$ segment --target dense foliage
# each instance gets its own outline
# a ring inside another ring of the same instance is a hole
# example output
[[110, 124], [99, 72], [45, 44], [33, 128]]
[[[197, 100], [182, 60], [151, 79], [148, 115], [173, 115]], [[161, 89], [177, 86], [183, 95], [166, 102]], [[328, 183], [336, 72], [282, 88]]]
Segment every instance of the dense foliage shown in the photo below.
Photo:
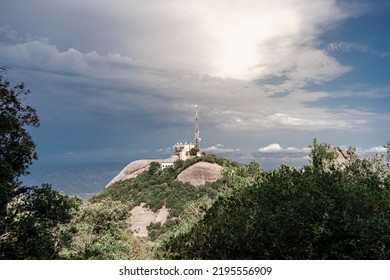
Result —
[[19, 176], [29, 174], [28, 167], [37, 156], [34, 143], [27, 129], [29, 127], [39, 127], [39, 121], [35, 109], [27, 104], [26, 96], [31, 92], [25, 88], [23, 83], [12, 86], [7, 78], [5, 69], [1, 67], [0, 72], [0, 259], [49, 259], [56, 258], [61, 247], [65, 245], [66, 239], [59, 229], [61, 225], [66, 223], [71, 219], [73, 211], [77, 208], [80, 201], [74, 198], [70, 198], [63, 194], [52, 190], [50, 185], [44, 184], [40, 187], [31, 187], [23, 186], [19, 180]]
[[[161, 257], [179, 259], [386, 259], [390, 258], [390, 178], [388, 166], [382, 157], [360, 159], [354, 155], [353, 149], [348, 150], [351, 160], [344, 165], [337, 163], [335, 156], [329, 145], [319, 144], [314, 141], [311, 154], [311, 164], [300, 169], [293, 168], [283, 165], [271, 172], [260, 172], [252, 182], [247, 180], [248, 176], [240, 176], [235, 167], [230, 170], [230, 182], [234, 187], [220, 194], [210, 206], [196, 212], [192, 222], [179, 225], [162, 244], [160, 249]], [[187, 217], [180, 217], [184, 220], [191, 221], [191, 214]]]
[[24, 98], [31, 92], [24, 87], [26, 86], [22, 83], [15, 86], [11, 86], [10, 82], [4, 78], [5, 74], [4, 69], [0, 69], [0, 151], [1, 149], [0, 160], [2, 166], [8, 166], [15, 177], [27, 174], [29, 165], [32, 163], [32, 160], [37, 158], [37, 155], [35, 151], [35, 144], [32, 139], [26, 128], [27, 126], [38, 127], [39, 125], [39, 121], [35, 109], [25, 103]]
[[8, 80], [6, 74], [6, 70], [0, 67], [0, 236], [4, 230], [3, 224], [6, 213], [6, 207], [14, 195], [24, 189], [20, 186], [20, 182], [17, 180], [19, 176], [28, 174], [28, 167], [37, 156], [35, 149], [35, 144], [27, 130], [27, 126], [38, 127], [39, 121], [35, 109], [25, 103], [24, 97], [28, 95], [30, 91], [25, 89], [25, 85], [23, 83], [12, 86]]
[[107, 259], [148, 259], [150, 256], [145, 246], [141, 240], [133, 236], [128, 223], [128, 214], [131, 209], [128, 204], [125, 204], [118, 201], [106, 200], [102, 200], [101, 202], [92, 204], [88, 203], [83, 204], [80, 210], [68, 224], [62, 229], [67, 232], [73, 232], [68, 246], [64, 247], [60, 253], [61, 258], [70, 259], [90, 259], [94, 260]]
[[59, 258], [59, 253], [62, 248], [68, 245], [70, 232], [62, 230], [63, 226], [71, 221], [72, 217], [82, 202], [78, 197], [69, 197], [62, 193], [52, 190], [50, 185], [45, 184], [40, 187], [33, 187], [21, 195], [10, 202], [7, 208], [7, 215], [4, 222], [5, 228], [4, 234], [0, 236], [0, 259], [55, 259]]

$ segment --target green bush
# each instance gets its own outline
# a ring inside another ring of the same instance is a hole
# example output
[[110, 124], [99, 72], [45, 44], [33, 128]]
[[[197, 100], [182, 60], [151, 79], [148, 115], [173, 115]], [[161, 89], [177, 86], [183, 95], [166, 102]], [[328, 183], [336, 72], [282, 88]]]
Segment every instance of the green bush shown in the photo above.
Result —
[[204, 210], [202, 215], [192, 213], [180, 219], [186, 221], [195, 220], [195, 223], [180, 223], [162, 243], [159, 252], [161, 258], [182, 259], [390, 259], [390, 179], [389, 170], [381, 157], [362, 159], [353, 158], [345, 167], [336, 164], [334, 156], [328, 156], [328, 145], [315, 143], [312, 153], [311, 165], [298, 169], [283, 165], [271, 172], [260, 172], [254, 176], [248, 176], [250, 167], [244, 166], [225, 171], [225, 179], [230, 188], [218, 195], [210, 206]]
[[8, 205], [8, 214], [5, 220], [6, 228], [6, 232], [0, 240], [0, 259], [42, 259], [46, 260], [53, 259], [57, 259], [62, 248], [68, 245], [72, 230], [67, 231], [62, 230], [63, 226], [70, 222], [73, 217], [76, 213], [82, 202], [78, 197], [69, 197], [62, 193], [52, 190], [51, 185], [45, 184], [40, 187], [32, 187], [25, 193], [17, 198], [14, 198]]
[[107, 200], [103, 200], [98, 203], [88, 204], [84, 204], [71, 222], [64, 226], [65, 230], [73, 229], [73, 233], [70, 244], [60, 252], [60, 257], [66, 259], [82, 259], [101, 260], [124, 259], [146, 259], [150, 258], [148, 251], [145, 245], [141, 240], [133, 236], [127, 222], [128, 214], [131, 208], [130, 204], [125, 204], [117, 201]]

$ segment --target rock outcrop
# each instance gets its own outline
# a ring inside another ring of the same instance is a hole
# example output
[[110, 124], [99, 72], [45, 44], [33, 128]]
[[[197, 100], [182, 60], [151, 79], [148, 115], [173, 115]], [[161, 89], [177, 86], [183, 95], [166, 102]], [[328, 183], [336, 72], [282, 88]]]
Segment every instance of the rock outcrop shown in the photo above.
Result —
[[203, 185], [209, 182], [214, 182], [222, 177], [222, 166], [214, 163], [202, 162], [198, 162], [191, 166], [186, 169], [179, 174], [177, 178], [178, 180], [183, 182], [187, 182], [195, 186]]
[[[214, 182], [222, 177], [222, 166], [214, 163], [202, 162], [197, 162], [180, 173], [176, 179], [182, 182], [187, 182], [195, 186], [205, 185], [208, 182]], [[164, 206], [156, 212], [146, 207], [144, 203], [142, 203], [138, 206], [134, 207], [131, 211], [130, 224], [135, 236], [144, 237], [148, 236], [147, 226], [151, 223], [161, 222], [162, 225], [166, 220], [169, 214], [169, 210]], [[143, 172], [149, 169], [151, 162], [156, 162], [160, 163], [169, 161], [170, 159], [166, 160], [138, 160], [130, 163], [115, 177], [107, 184], [106, 188], [110, 186], [115, 182], [134, 178]]]
[[155, 223], [159, 222], [163, 225], [166, 221], [169, 213], [169, 211], [164, 205], [161, 209], [154, 213], [151, 209], [145, 207], [145, 203], [141, 203], [140, 205], [135, 207], [130, 211], [131, 215], [130, 220], [131, 228], [135, 236], [144, 237], [148, 237], [148, 232], [147, 227], [151, 223]]
[[[183, 171], [179, 174], [177, 178], [179, 181], [191, 183], [193, 186], [203, 185], [207, 182], [214, 182], [222, 177], [222, 166], [214, 163], [202, 162], [198, 162]], [[168, 159], [140, 160], [134, 161], [129, 164], [116, 176], [104, 187], [106, 188], [110, 186], [114, 183], [120, 181], [127, 180], [132, 178], [136, 178], [141, 173], [149, 169], [151, 162], [156, 162], [161, 163], [165, 162], [174, 161], [172, 158]]]
[[104, 187], [106, 188], [110, 186], [114, 183], [120, 181], [126, 180], [137, 177], [140, 174], [145, 171], [149, 169], [151, 162], [156, 162], [160, 163], [165, 162], [170, 160], [172, 159], [161, 160], [163, 159], [156, 159], [152, 160], [140, 160], [134, 161], [129, 164], [116, 176]]

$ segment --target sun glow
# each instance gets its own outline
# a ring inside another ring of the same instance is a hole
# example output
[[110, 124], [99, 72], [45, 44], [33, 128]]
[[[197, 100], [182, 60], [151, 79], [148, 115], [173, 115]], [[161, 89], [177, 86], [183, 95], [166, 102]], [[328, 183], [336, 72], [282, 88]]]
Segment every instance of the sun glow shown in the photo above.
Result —
[[291, 37], [298, 31], [300, 22], [293, 11], [285, 12], [277, 10], [266, 15], [260, 10], [256, 13], [253, 12], [240, 15], [237, 13], [233, 18], [226, 15], [221, 15], [213, 17], [213, 22], [209, 22], [209, 26], [212, 26], [209, 31], [216, 40], [217, 44], [211, 53], [212, 68], [211, 72], [215, 75], [221, 77], [227, 77], [243, 79], [250, 79], [260, 74], [262, 68], [258, 66], [265, 57], [266, 53], [262, 52], [262, 47], [272, 42]]

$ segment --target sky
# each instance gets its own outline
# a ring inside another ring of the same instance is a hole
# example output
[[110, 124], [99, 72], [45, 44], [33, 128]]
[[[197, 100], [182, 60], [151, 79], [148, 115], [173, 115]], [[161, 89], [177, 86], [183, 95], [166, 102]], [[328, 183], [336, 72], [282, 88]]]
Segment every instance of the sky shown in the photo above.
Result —
[[203, 151], [235, 159], [241, 162], [259, 161], [261, 166], [270, 167], [283, 162], [294, 165], [300, 165], [307, 162], [308, 147], [313, 139], [336, 146], [356, 147], [361, 154], [385, 153], [383, 146], [390, 138], [390, 2], [386, 0], [234, 0], [201, 0], [193, 1], [171, 0], [2, 0], [0, 15], [0, 66], [8, 66], [8, 79], [14, 84], [22, 82], [32, 91], [26, 102], [36, 108], [42, 125], [30, 131], [36, 143], [39, 159], [34, 165], [38, 167], [85, 163], [128, 162], [138, 159], [168, 158], [175, 142], [194, 142], [194, 107], [199, 106], [201, 145]]

